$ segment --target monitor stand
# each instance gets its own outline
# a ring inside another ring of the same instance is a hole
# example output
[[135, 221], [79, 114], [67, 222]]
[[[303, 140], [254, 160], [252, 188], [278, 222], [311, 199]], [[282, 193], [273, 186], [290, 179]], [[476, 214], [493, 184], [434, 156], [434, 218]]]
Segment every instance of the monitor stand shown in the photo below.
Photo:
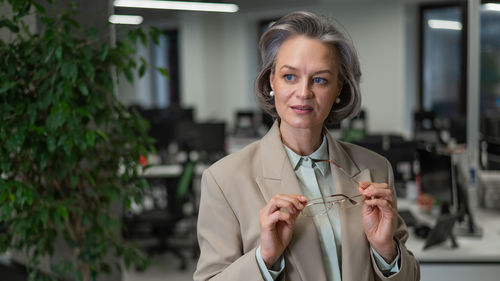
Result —
[[455, 163], [453, 166], [453, 188], [456, 195], [454, 202], [456, 212], [458, 216], [458, 220], [455, 224], [453, 233], [459, 236], [472, 237], [476, 237], [481, 238], [483, 235], [483, 229], [475, 223], [475, 220], [470, 206], [471, 206], [467, 188], [458, 180], [458, 167]]

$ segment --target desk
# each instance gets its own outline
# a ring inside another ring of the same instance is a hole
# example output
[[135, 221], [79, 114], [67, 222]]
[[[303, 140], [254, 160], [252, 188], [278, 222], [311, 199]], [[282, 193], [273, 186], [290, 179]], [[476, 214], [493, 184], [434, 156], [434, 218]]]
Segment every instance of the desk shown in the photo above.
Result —
[[[148, 178], [168, 178], [177, 177], [181, 175], [183, 171], [183, 166], [180, 164], [172, 164], [168, 165], [153, 165], [144, 171], [140, 172], [143, 177]], [[204, 164], [198, 163], [195, 168], [195, 177], [201, 176], [204, 170], [208, 168], [208, 165]]]
[[[452, 248], [449, 242], [437, 245], [424, 251], [423, 248], [425, 240], [416, 237], [412, 228], [409, 229], [409, 238], [406, 244], [407, 248], [412, 251], [421, 265], [422, 280], [437, 280], [441, 281], [446, 280], [475, 280], [496, 281], [500, 280], [500, 212], [477, 209], [474, 213], [477, 224], [483, 228], [483, 238], [464, 237], [462, 236], [457, 237], [458, 248]], [[416, 205], [402, 199], [398, 199], [398, 209], [409, 209], [418, 220], [433, 226], [436, 218], [430, 215], [421, 213]]]

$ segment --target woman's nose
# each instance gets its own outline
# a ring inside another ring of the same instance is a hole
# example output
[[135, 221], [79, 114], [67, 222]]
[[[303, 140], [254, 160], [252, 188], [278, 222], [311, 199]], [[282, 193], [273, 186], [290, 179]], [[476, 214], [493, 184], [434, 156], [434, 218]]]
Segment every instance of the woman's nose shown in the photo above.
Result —
[[312, 97], [312, 92], [310, 86], [308, 82], [304, 82], [299, 85], [299, 87], [296, 92], [297, 97], [306, 99]]

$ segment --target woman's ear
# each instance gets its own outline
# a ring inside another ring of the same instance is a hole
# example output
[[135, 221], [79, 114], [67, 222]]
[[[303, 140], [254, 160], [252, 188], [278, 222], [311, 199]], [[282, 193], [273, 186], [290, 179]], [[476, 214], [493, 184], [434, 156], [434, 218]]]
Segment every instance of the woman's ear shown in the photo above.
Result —
[[337, 97], [341, 95], [340, 94], [342, 90], [343, 86], [343, 82], [340, 80], [338, 81], [337, 90]]
[[274, 76], [275, 78], [274, 73], [272, 70], [270, 73], [270, 84], [271, 90], [274, 90], [274, 85], [273, 87], [274, 81]]

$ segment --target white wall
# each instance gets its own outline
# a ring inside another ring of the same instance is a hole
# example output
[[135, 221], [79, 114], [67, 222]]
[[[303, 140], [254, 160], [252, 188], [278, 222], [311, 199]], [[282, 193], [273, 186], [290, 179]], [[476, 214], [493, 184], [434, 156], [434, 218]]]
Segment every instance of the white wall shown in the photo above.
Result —
[[[197, 120], [217, 119], [231, 122], [235, 111], [239, 109], [258, 108], [253, 93], [254, 81], [258, 70], [257, 25], [260, 20], [275, 18], [283, 15], [292, 9], [262, 9], [256, 8], [252, 11], [233, 14], [211, 13], [179, 13], [177, 25], [180, 32], [180, 66], [181, 100], [183, 105], [195, 107]], [[349, 33], [359, 54], [363, 76], [361, 86], [363, 97], [363, 106], [369, 115], [369, 131], [374, 132], [395, 132], [410, 136], [411, 126], [411, 115], [416, 99], [415, 81], [416, 61], [416, 47], [408, 46], [416, 42], [407, 39], [406, 30], [412, 30], [417, 18], [413, 18], [414, 4], [409, 4], [399, 0], [387, 0], [385, 1], [342, 1], [333, 3], [326, 1], [319, 5], [304, 7], [294, 7], [293, 10], [304, 9], [317, 11], [337, 19]]]
[[373, 1], [361, 4], [357, 3], [349, 4], [333, 4], [324, 8], [344, 26], [352, 38], [360, 59], [362, 74], [361, 88], [363, 100], [362, 107], [367, 110], [369, 131], [382, 132], [394, 132], [405, 133], [406, 129], [404, 124], [405, 116], [405, 22], [404, 5], [399, 1]]

